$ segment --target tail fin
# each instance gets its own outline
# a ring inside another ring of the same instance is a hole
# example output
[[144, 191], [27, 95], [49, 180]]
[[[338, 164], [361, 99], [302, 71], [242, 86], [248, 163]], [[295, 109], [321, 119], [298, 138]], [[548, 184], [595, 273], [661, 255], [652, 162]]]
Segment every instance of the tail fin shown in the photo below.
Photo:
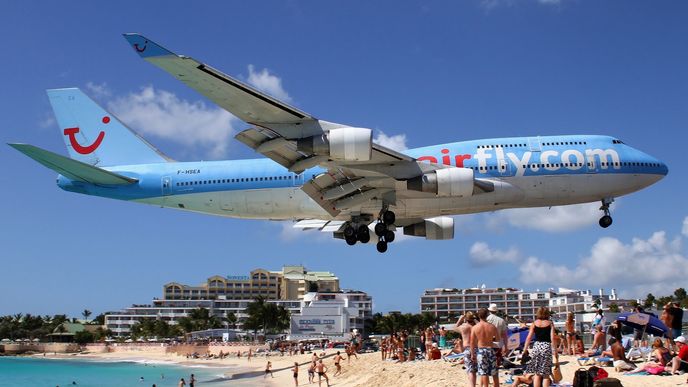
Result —
[[170, 160], [141, 137], [123, 124], [115, 117], [97, 104], [77, 88], [47, 90], [48, 95], [71, 158], [90, 165], [107, 166], [166, 162]]

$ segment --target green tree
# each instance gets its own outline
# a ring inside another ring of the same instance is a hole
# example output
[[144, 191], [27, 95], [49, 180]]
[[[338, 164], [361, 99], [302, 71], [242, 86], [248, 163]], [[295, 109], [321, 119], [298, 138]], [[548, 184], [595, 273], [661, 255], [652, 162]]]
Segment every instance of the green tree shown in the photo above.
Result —
[[674, 291], [674, 295], [676, 299], [680, 302], [686, 299], [688, 296], [685, 289], [683, 288], [679, 288]]
[[89, 317], [93, 314], [92, 313], [90, 310], [86, 309], [83, 310], [81, 314], [85, 318], [83, 319], [88, 321]]
[[94, 335], [90, 332], [89, 332], [85, 330], [84, 331], [80, 331], [75, 333], [74, 337], [74, 341], [79, 344], [84, 345], [82, 344], [90, 343], [94, 341]]
[[97, 325], [105, 325], [105, 315], [101, 313], [102, 314], [99, 314], [90, 322]]
[[226, 311], [224, 320], [227, 324], [227, 326], [234, 329], [236, 326], [237, 321], [237, 317], [234, 313], [230, 311]]
[[620, 310], [619, 305], [615, 303], [611, 303], [609, 306], [609, 312], [618, 313]]
[[643, 302], [643, 306], [645, 309], [649, 309], [653, 307], [656, 300], [656, 298], [652, 293], [648, 293]]

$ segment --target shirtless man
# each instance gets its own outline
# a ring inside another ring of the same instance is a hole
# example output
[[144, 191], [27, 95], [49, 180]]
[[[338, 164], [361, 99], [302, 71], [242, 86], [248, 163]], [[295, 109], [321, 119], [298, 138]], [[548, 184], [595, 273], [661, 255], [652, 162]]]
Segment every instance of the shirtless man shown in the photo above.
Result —
[[327, 372], [327, 368], [323, 363], [322, 359], [320, 359], [317, 364], [316, 369], [316, 370], [318, 374], [318, 379], [319, 387], [321, 386], [321, 382], [323, 377], [324, 377], [328, 387], [330, 386], [329, 383], [329, 379], [326, 373]]
[[462, 319], [462, 323], [458, 328], [461, 335], [461, 339], [459, 342], [459, 348], [464, 354], [464, 364], [469, 380], [469, 387], [475, 387], [476, 383], [476, 376], [477, 368], [476, 364], [473, 360], [472, 355], [475, 351], [471, 351], [471, 334], [472, 329], [475, 324], [475, 317], [472, 312], [467, 312]]
[[471, 333], [470, 347], [471, 351], [471, 360], [477, 364], [477, 373], [480, 377], [480, 387], [489, 387], [489, 377], [492, 375], [494, 386], [499, 386], [499, 379], [495, 352], [493, 346], [493, 342], [499, 335], [496, 327], [486, 321], [489, 314], [488, 310], [484, 308], [478, 311], [478, 318], [481, 320], [472, 328]]
[[614, 338], [609, 338], [609, 344], [611, 347], [611, 351], [613, 359], [613, 364], [616, 372], [620, 372], [632, 370], [636, 368], [636, 365], [628, 360], [625, 355], [625, 350], [622, 344]]
[[604, 345], [606, 341], [606, 334], [602, 330], [602, 326], [598, 324], [595, 328], [595, 332], [593, 342], [589, 350], [585, 354], [586, 356], [591, 357], [600, 355], [604, 349]]
[[341, 355], [340, 356], [340, 351], [337, 351], [336, 355], [334, 358], [334, 362], [336, 369], [336, 371], [333, 376], [338, 376], [336, 375], [341, 374], [341, 367], [340, 363], [343, 359]]

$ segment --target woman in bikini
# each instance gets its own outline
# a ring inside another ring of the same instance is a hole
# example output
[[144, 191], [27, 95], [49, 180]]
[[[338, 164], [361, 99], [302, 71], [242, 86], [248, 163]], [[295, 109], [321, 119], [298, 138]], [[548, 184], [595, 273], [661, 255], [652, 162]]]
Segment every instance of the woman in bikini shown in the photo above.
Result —
[[574, 313], [572, 312], [568, 312], [565, 328], [566, 330], [566, 338], [567, 348], [565, 353], [569, 355], [575, 355], [576, 351], [576, 337], [575, 330]]

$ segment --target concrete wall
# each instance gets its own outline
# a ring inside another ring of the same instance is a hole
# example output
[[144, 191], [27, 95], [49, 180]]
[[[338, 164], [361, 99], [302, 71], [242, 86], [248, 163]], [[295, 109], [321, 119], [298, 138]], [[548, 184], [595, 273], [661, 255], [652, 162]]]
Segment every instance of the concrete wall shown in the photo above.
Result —
[[74, 353], [79, 351], [80, 347], [78, 344], [68, 343], [27, 343], [25, 344], [2, 344], [2, 352], [8, 355], [12, 355], [21, 354], [29, 352], [44, 353], [42, 352], [55, 353]]

